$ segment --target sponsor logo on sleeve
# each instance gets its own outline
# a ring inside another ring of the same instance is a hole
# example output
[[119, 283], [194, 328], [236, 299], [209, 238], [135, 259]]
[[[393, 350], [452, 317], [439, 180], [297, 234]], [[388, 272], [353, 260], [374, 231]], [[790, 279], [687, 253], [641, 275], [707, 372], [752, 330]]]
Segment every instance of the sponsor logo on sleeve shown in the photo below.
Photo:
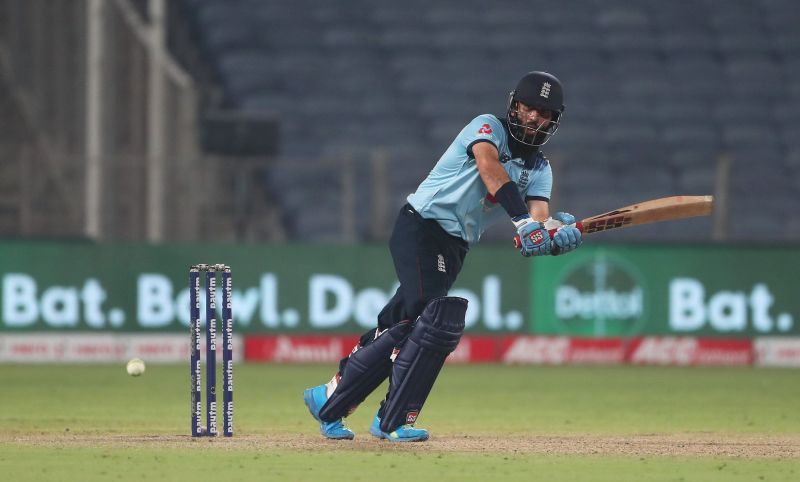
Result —
[[478, 134], [489, 135], [487, 134], [492, 134], [493, 131], [489, 123], [484, 123], [480, 128], [478, 131]]

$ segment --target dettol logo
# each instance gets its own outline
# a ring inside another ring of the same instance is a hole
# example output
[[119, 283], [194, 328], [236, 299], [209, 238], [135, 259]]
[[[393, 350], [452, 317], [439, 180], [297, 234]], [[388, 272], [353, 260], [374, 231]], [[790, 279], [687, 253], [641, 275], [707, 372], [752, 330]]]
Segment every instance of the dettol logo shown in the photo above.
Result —
[[646, 308], [645, 289], [642, 276], [635, 267], [621, 258], [599, 251], [595, 256], [567, 271], [558, 284], [555, 293], [555, 311], [557, 322], [561, 324], [562, 332], [577, 335], [606, 336], [622, 336], [636, 333], [644, 321]]

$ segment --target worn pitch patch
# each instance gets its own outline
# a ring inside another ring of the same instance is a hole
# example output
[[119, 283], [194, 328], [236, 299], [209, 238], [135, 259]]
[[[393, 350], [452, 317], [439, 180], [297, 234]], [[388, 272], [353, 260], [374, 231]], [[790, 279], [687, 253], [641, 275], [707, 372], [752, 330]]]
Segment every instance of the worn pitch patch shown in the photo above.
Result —
[[206, 445], [215, 450], [275, 450], [308, 451], [335, 450], [369, 452], [393, 451], [410, 452], [421, 451], [443, 453], [499, 453], [508, 454], [656, 456], [726, 456], [748, 458], [800, 458], [800, 435], [718, 434], [705, 433], [629, 435], [512, 435], [500, 437], [493, 436], [455, 435], [433, 436], [429, 441], [411, 444], [397, 444], [379, 440], [364, 434], [351, 441], [336, 441], [309, 434], [251, 434], [237, 435], [231, 438], [193, 438], [187, 435], [151, 435], [54, 434], [0, 433], [0, 445], [11, 444], [45, 447], [154, 448], [182, 448]]

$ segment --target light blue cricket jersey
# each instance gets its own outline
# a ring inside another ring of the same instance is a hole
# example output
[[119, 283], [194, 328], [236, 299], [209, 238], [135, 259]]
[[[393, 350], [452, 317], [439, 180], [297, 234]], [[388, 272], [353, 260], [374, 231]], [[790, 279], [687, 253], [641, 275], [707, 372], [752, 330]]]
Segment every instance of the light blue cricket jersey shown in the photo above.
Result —
[[548, 161], [538, 154], [537, 161], [532, 168], [526, 168], [523, 159], [512, 157], [505, 128], [499, 119], [493, 115], [483, 114], [472, 120], [458, 135], [414, 193], [408, 196], [408, 202], [424, 218], [437, 220], [447, 233], [459, 237], [471, 244], [477, 243], [484, 231], [499, 219], [510, 219], [503, 207], [488, 195], [488, 190], [480, 177], [476, 162], [468, 152], [477, 141], [486, 140], [497, 146], [501, 162], [510, 179], [516, 183], [523, 199], [529, 197], [550, 198], [552, 186], [552, 172]]

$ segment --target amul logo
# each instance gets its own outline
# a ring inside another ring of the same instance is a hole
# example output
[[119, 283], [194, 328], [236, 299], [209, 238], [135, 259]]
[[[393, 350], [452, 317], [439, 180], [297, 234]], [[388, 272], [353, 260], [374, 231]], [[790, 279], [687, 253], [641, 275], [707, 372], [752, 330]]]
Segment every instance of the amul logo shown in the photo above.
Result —
[[564, 333], [595, 336], [624, 336], [637, 333], [645, 318], [645, 288], [642, 281], [642, 277], [634, 267], [627, 264], [624, 260], [611, 257], [599, 250], [596, 256], [567, 273], [557, 287], [555, 293], [555, 313]]

